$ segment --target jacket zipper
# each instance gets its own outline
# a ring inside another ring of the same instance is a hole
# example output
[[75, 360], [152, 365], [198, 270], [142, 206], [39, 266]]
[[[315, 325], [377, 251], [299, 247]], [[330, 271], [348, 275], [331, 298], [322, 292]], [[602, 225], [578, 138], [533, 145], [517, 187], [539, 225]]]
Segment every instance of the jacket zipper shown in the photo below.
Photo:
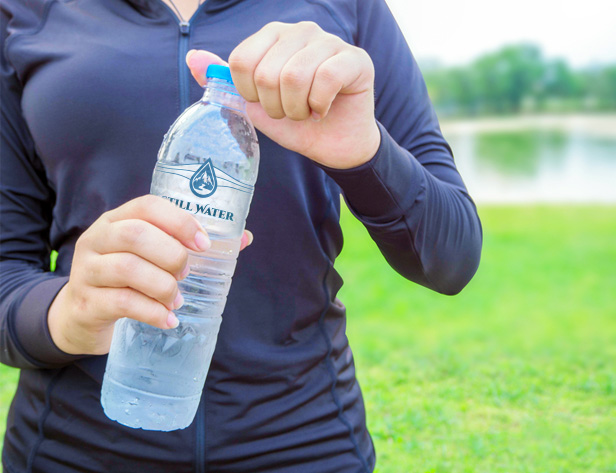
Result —
[[191, 28], [191, 20], [197, 16], [205, 6], [207, 2], [205, 1], [200, 5], [191, 18], [187, 21], [181, 20], [172, 9], [161, 0], [159, 0], [165, 7], [169, 13], [178, 23], [180, 35], [178, 43], [178, 60], [179, 78], [180, 114], [190, 105], [190, 101], [189, 90], [190, 92], [188, 69], [185, 62], [185, 58], [188, 51], [188, 45], [190, 40]]
[[[180, 100], [180, 112], [183, 112], [190, 104], [190, 94], [189, 71], [185, 61], [191, 34], [191, 20], [197, 16], [205, 6], [206, 1], [202, 2], [189, 21], [183, 21], [161, 0], [169, 12], [178, 23], [180, 34], [178, 44], [179, 96]], [[203, 391], [201, 400], [196, 414], [195, 425], [196, 446], [195, 453], [195, 469], [196, 473], [206, 473], [205, 419], [205, 394]]]
[[[176, 16], [180, 31], [178, 47], [179, 92], [180, 102], [180, 113], [190, 106], [190, 97], [189, 70], [186, 64], [185, 59], [188, 49], [191, 31], [191, 25], [190, 21], [182, 21]], [[195, 463], [195, 473], [206, 473], [206, 457], [205, 434], [205, 394], [202, 392], [202, 398], [197, 411], [196, 418], [195, 434], [196, 438]], [[200, 6], [193, 16], [197, 15], [201, 9]]]
[[188, 51], [188, 45], [190, 38], [190, 22], [180, 21], [179, 24], [180, 31], [178, 59], [179, 75], [180, 112], [182, 112], [190, 105], [189, 100], [189, 92], [188, 69], [185, 62], [185, 58]]

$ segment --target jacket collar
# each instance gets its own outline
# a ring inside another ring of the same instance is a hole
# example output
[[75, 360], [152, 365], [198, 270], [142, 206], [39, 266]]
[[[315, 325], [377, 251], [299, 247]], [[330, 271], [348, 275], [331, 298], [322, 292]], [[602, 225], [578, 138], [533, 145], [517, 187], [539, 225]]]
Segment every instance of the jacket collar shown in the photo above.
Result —
[[[157, 16], [166, 11], [166, 7], [161, 0], [126, 0], [130, 3], [136, 6], [141, 11], [147, 14]], [[205, 0], [205, 4], [203, 8], [205, 12], [211, 12], [220, 11], [230, 7], [242, 1], [243, 0]]]
[[241, 0], [206, 0], [205, 11], [210, 12], [223, 10], [243, 1]]

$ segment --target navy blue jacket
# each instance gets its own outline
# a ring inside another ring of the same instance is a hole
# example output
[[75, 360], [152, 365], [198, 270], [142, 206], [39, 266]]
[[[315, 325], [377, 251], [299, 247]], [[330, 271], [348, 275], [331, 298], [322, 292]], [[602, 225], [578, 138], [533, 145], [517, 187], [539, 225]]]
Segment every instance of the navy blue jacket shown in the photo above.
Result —
[[[339, 223], [341, 192], [357, 218], [364, 224], [391, 266], [410, 280], [445, 294], [459, 293], [478, 268], [482, 230], [474, 206], [457, 171], [450, 150], [441, 133], [421, 75], [384, 0], [207, 0], [184, 28], [161, 0], [2, 0], [2, 71], [0, 355], [2, 363], [22, 368], [18, 389], [10, 410], [2, 459], [6, 472], [60, 472], [371, 472], [376, 458], [365, 422], [364, 407], [345, 330], [345, 307], [336, 295], [343, 282], [332, 266], [344, 243]], [[225, 59], [239, 42], [273, 20], [288, 22], [308, 20], [370, 53], [376, 69], [376, 115], [383, 139], [375, 158], [358, 168], [347, 170], [324, 169], [260, 135], [261, 167], [247, 226], [256, 236], [254, 244], [240, 256], [196, 422], [185, 430], [167, 433], [129, 429], [106, 419], [98, 399], [106, 356], [67, 356], [52, 343], [47, 326], [47, 310], [62, 285], [66, 283], [77, 238], [102, 213], [147, 192], [161, 139], [179, 113], [203, 94], [184, 64], [185, 53], [192, 48], [211, 50]], [[56, 273], [48, 272], [50, 250], [59, 253]]]

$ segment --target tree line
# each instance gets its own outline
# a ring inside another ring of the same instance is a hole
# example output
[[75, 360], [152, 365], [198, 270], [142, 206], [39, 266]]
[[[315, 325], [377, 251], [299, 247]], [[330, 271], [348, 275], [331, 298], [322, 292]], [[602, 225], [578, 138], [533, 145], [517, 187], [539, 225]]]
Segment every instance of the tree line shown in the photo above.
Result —
[[600, 66], [577, 70], [570, 67], [567, 62], [561, 59], [547, 60], [537, 46], [528, 44], [506, 46], [495, 52], [483, 55], [468, 65], [448, 68], [436, 67], [423, 67], [424, 76], [432, 100], [440, 116], [471, 116], [487, 114], [506, 114], [526, 112], [616, 111], [616, 65]]

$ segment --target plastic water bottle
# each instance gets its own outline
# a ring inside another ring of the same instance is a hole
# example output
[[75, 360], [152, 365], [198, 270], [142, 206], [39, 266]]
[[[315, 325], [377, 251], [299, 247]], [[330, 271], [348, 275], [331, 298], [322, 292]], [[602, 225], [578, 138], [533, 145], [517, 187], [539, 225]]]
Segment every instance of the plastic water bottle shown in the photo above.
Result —
[[163, 431], [182, 429], [190, 425], [196, 413], [213, 353], [223, 313], [258, 172], [259, 152], [256, 132], [245, 112], [245, 102], [233, 85], [229, 70], [226, 66], [211, 65], [206, 72], [207, 82], [203, 98], [185, 111], [174, 123], [163, 141], [153, 175], [151, 193], [165, 198], [194, 215], [205, 227], [212, 242], [211, 248], [203, 253], [191, 253], [189, 259], [191, 270], [187, 278], [178, 284], [186, 302], [176, 312], [180, 325], [174, 329], [164, 330], [127, 318], [116, 321], [102, 389], [101, 402], [107, 417], [129, 427]]

